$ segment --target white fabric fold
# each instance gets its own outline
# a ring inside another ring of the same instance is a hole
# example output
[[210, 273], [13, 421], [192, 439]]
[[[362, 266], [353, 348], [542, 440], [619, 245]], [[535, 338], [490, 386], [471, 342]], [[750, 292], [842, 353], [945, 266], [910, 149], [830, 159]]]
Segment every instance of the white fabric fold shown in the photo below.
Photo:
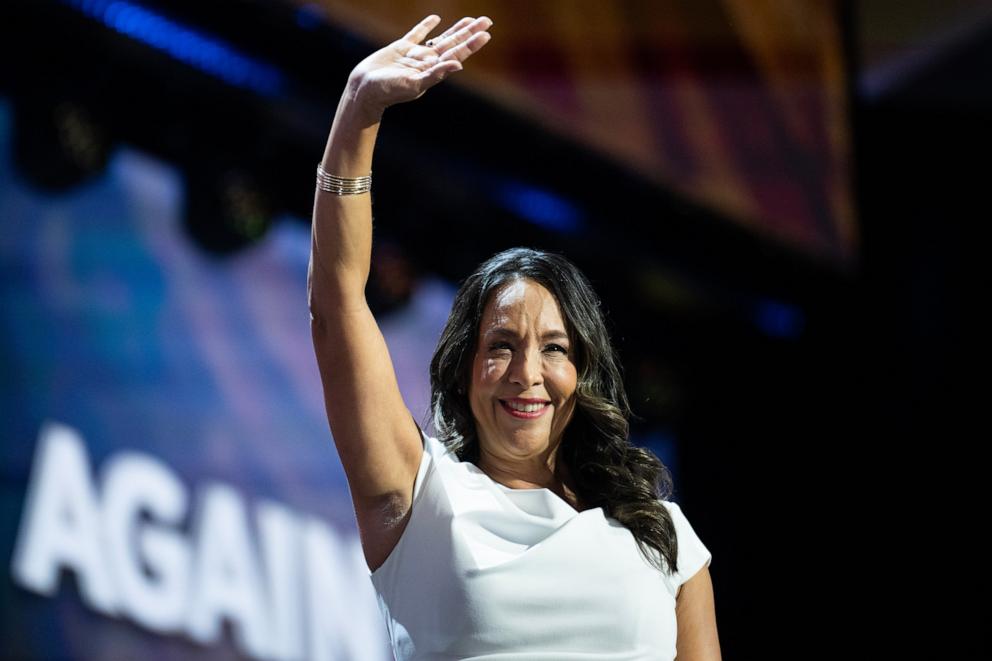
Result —
[[676, 503], [662, 500], [672, 515], [678, 538], [678, 572], [669, 575], [650, 565], [643, 557], [631, 532], [599, 508], [578, 512], [550, 489], [513, 489], [497, 483], [472, 463], [462, 462], [437, 439], [421, 432], [425, 449], [415, 483], [412, 513], [402, 536], [384, 563], [370, 574], [397, 661], [428, 659], [482, 659], [498, 661], [533, 659], [625, 661], [674, 659], [677, 628], [675, 606], [678, 587], [711, 561], [711, 556]]

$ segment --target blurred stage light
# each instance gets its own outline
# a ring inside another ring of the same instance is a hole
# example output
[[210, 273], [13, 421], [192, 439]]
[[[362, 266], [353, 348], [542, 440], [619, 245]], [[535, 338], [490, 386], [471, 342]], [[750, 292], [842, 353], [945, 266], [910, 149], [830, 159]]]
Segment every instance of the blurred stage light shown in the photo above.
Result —
[[371, 254], [370, 274], [366, 294], [373, 312], [377, 314], [387, 314], [408, 305], [414, 293], [418, 278], [417, 270], [400, 242], [384, 237], [380, 234], [377, 238]]
[[13, 146], [15, 163], [22, 175], [34, 185], [49, 191], [63, 191], [84, 182], [102, 171], [108, 162], [112, 145], [108, 132], [93, 111], [78, 101], [69, 99], [56, 99], [44, 94], [42, 98], [24, 97], [15, 100], [15, 110]]
[[61, 0], [67, 5], [124, 35], [153, 47], [184, 63], [234, 86], [249, 90], [265, 96], [280, 95], [286, 86], [285, 76], [278, 68], [268, 63], [240, 52], [224, 41], [201, 30], [191, 28], [177, 21], [165, 17], [137, 4], [120, 0]]
[[325, 13], [323, 7], [316, 3], [309, 3], [298, 8], [295, 15], [297, 25], [304, 29], [313, 30], [326, 23]]
[[783, 338], [799, 338], [805, 326], [805, 317], [800, 309], [774, 300], [767, 299], [758, 302], [754, 311], [754, 323], [761, 330], [771, 336]]
[[213, 172], [198, 170], [186, 174], [186, 197], [184, 221], [189, 232], [205, 249], [218, 254], [230, 253], [261, 239], [271, 224], [274, 209], [271, 197], [258, 183], [257, 179], [250, 173], [236, 169], [221, 169]]
[[582, 230], [585, 224], [582, 211], [571, 202], [560, 196], [540, 188], [517, 182], [505, 182], [497, 186], [496, 199], [504, 207], [524, 219], [543, 228], [562, 233], [574, 233]]

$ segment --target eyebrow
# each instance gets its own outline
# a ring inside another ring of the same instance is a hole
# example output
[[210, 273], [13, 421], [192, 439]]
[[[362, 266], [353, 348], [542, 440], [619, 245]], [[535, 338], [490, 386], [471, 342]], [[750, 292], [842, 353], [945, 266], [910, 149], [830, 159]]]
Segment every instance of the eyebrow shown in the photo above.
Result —
[[[508, 328], [502, 327], [496, 327], [487, 331], [486, 336], [496, 336], [517, 337], [517, 333]], [[543, 334], [541, 340], [560, 339], [567, 340], [569, 339], [568, 334], [561, 330], [552, 330]]]

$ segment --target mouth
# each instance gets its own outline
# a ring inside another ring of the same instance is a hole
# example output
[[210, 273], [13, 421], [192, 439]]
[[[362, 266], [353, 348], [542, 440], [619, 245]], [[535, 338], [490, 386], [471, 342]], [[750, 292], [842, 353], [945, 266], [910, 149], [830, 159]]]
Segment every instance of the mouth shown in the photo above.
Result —
[[534, 404], [524, 405], [515, 403], [511, 405], [507, 400], [499, 400], [501, 407], [509, 414], [514, 417], [522, 419], [532, 419], [541, 417], [547, 411], [550, 406], [550, 402], [539, 404]]

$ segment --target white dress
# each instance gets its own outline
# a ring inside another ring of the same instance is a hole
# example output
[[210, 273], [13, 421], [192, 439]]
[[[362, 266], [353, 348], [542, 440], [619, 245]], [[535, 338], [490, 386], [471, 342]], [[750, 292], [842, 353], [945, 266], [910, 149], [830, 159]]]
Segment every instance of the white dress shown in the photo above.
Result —
[[411, 516], [401, 538], [382, 565], [369, 574], [397, 661], [442, 659], [631, 661], [649, 660], [670, 661], [675, 658], [677, 626], [675, 610], [677, 589], [712, 559], [676, 502], [663, 501], [672, 515], [678, 538], [678, 573], [667, 577], [642, 557], [632, 533], [600, 508], [578, 512], [550, 489], [513, 489], [497, 483], [471, 462], [462, 462], [439, 441], [420, 430], [426, 447], [415, 482]]

